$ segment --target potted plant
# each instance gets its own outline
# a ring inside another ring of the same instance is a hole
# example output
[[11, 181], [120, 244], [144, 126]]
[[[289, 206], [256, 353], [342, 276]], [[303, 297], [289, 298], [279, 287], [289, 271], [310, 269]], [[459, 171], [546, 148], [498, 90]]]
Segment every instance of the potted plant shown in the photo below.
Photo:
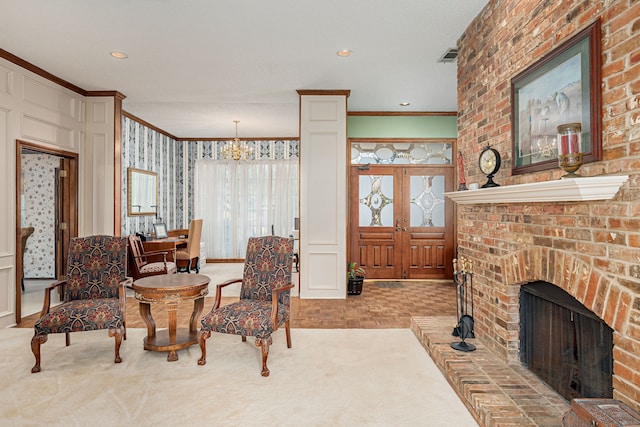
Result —
[[347, 291], [348, 295], [359, 295], [361, 294], [366, 271], [362, 267], [358, 267], [357, 262], [349, 262], [347, 270], [348, 286]]

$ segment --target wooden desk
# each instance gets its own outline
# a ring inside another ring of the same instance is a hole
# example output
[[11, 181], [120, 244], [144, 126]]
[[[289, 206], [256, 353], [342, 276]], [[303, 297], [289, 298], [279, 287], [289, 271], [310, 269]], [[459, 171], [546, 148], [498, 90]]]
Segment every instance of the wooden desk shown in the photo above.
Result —
[[174, 256], [176, 248], [182, 247], [186, 247], [188, 240], [187, 238], [182, 238], [170, 237], [170, 238], [150, 240], [143, 242], [143, 246], [146, 251], [173, 250], [173, 254], [171, 252], [167, 258], [167, 261], [175, 262]]
[[[147, 327], [148, 334], [143, 341], [144, 349], [155, 351], [168, 351], [167, 361], [178, 361], [177, 350], [188, 347], [197, 343], [197, 323], [204, 307], [204, 296], [208, 294], [209, 277], [197, 274], [166, 274], [146, 277], [133, 282], [132, 287], [135, 293], [135, 298], [139, 300], [140, 313]], [[155, 322], [152, 316], [150, 304], [159, 302], [165, 303], [168, 314], [168, 329], [157, 332]], [[189, 328], [177, 328], [177, 320], [178, 302], [194, 300], [194, 307], [189, 324]]]

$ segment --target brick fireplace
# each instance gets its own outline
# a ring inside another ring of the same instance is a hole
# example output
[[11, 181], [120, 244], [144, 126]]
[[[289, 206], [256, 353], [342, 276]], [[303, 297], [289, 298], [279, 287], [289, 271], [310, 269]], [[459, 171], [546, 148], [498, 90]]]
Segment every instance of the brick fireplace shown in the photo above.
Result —
[[[458, 206], [459, 218], [474, 217], [478, 219], [458, 220], [468, 225], [459, 227], [459, 233], [465, 232], [469, 239], [460, 251], [474, 263], [475, 312], [475, 336], [495, 354], [508, 363], [518, 363], [520, 358], [520, 289], [523, 284], [539, 281], [551, 283], [565, 291], [600, 318], [613, 329], [614, 384], [614, 396], [638, 408], [639, 389], [637, 372], [640, 368], [638, 357], [640, 347], [634, 335], [639, 320], [637, 295], [601, 269], [602, 263], [608, 263], [607, 255], [595, 256], [588, 253], [570, 253], [565, 247], [555, 248], [553, 236], [537, 236], [532, 233], [515, 234], [512, 230], [520, 228], [542, 230], [547, 227], [532, 224], [540, 221], [552, 223], [549, 213], [553, 210], [572, 211], [589, 209], [595, 202], [578, 202], [573, 204], [533, 205], [496, 205]], [[520, 248], [511, 251], [497, 239], [498, 235], [509, 236], [512, 245]], [[549, 242], [544, 245], [525, 244], [526, 239], [532, 242]], [[569, 215], [558, 215], [567, 219]]]
[[458, 147], [464, 159], [467, 184], [487, 181], [477, 168], [479, 152], [489, 143], [502, 154], [502, 168], [493, 179], [503, 187], [556, 181], [563, 173], [560, 168], [517, 175], [512, 175], [511, 106], [510, 82], [513, 77], [595, 20], [600, 18], [602, 30], [602, 160], [583, 165], [580, 174], [589, 177], [623, 174], [629, 178], [610, 198], [595, 200], [506, 201], [484, 197], [482, 201], [457, 205], [457, 233], [458, 253], [474, 263], [475, 329], [476, 339], [504, 362], [519, 364], [519, 295], [521, 285], [537, 281], [549, 282], [561, 288], [604, 321], [613, 331], [613, 396], [640, 411], [640, 189], [640, 6], [640, 2], [632, 0], [572, 1], [562, 2], [529, 0], [491, 0], [458, 41]]

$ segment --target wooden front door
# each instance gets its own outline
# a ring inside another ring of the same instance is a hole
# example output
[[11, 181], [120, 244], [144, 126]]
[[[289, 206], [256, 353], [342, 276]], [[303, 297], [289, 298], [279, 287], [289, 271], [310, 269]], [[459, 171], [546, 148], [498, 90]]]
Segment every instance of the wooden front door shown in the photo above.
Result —
[[404, 211], [403, 220], [408, 219], [408, 226], [402, 228], [403, 266], [402, 277], [416, 279], [425, 278], [436, 279], [451, 278], [453, 273], [452, 261], [454, 256], [454, 206], [452, 201], [444, 196], [444, 192], [453, 191], [454, 183], [454, 170], [450, 167], [421, 167], [417, 168], [406, 168], [404, 173], [403, 202]]
[[453, 202], [444, 196], [444, 192], [454, 190], [454, 170], [451, 166], [377, 165], [353, 165], [350, 172], [350, 261], [354, 261], [366, 269], [367, 279], [447, 279], [452, 277], [452, 265], [454, 242], [454, 217]]

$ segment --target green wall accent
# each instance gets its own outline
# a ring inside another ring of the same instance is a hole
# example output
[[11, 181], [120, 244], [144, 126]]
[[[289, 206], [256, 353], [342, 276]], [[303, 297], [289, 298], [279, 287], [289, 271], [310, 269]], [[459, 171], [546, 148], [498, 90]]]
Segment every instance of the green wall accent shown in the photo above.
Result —
[[347, 121], [348, 125], [347, 132], [349, 138], [457, 138], [457, 116], [348, 116]]

